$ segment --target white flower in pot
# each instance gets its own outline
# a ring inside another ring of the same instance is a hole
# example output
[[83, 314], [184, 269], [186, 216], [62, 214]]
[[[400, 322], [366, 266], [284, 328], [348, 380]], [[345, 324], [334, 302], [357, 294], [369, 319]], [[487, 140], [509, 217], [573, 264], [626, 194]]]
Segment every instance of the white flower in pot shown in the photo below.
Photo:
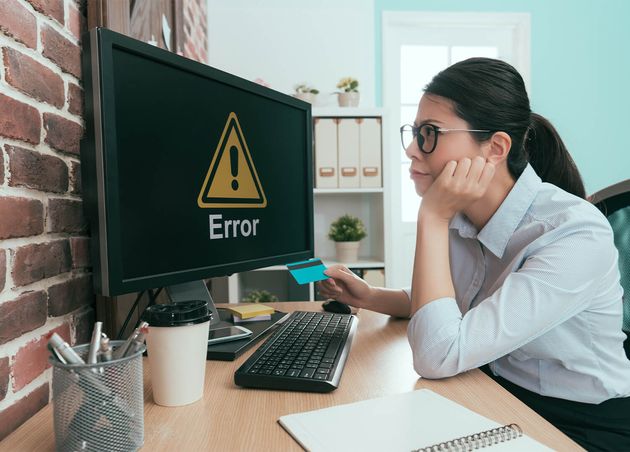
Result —
[[316, 95], [320, 92], [318, 90], [304, 83], [295, 86], [295, 92], [294, 97], [310, 103], [314, 104], [316, 99]]
[[338, 100], [339, 106], [344, 107], [357, 107], [359, 103], [360, 95], [358, 91], [359, 81], [351, 77], [345, 77], [340, 80], [337, 85], [336, 85], [338, 89], [342, 89], [343, 91], [338, 93]]
[[328, 237], [335, 242], [338, 261], [344, 263], [358, 261], [358, 253], [360, 240], [367, 236], [364, 224], [359, 218], [347, 214], [340, 217], [331, 224]]

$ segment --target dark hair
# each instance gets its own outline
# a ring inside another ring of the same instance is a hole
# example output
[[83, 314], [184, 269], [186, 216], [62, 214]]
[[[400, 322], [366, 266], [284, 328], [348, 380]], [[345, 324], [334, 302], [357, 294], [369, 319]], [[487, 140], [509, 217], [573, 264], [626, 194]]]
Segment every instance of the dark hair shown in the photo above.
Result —
[[489, 133], [477, 133], [472, 136], [481, 142], [489, 139], [495, 131], [505, 131], [511, 138], [512, 142], [507, 161], [508, 168], [515, 180], [519, 177], [529, 162], [543, 181], [551, 183], [581, 198], [586, 198], [585, 189], [579, 171], [556, 130], [549, 121], [540, 115], [531, 112], [529, 100], [522, 77], [511, 65], [499, 60], [487, 58], [471, 58], [455, 64], [438, 73], [426, 87], [424, 92], [447, 98], [453, 102], [456, 114], [463, 119], [474, 129], [487, 129], [493, 131]]

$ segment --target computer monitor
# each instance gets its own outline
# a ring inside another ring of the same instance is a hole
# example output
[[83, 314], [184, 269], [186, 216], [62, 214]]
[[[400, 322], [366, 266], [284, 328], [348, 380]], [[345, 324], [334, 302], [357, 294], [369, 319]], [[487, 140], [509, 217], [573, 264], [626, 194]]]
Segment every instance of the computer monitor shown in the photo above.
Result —
[[86, 133], [81, 149], [84, 201], [91, 232], [95, 290], [102, 295], [111, 296], [181, 283], [305, 259], [313, 256], [312, 127], [310, 105], [284, 94], [109, 30], [92, 29], [84, 50], [85, 117]]

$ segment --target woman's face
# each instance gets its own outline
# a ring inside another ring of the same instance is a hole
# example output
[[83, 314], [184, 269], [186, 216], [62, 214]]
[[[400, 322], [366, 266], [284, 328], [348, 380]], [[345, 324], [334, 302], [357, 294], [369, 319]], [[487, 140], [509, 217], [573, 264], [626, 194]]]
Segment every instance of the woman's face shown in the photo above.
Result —
[[[414, 183], [416, 191], [420, 196], [426, 192], [434, 180], [439, 176], [447, 162], [453, 160], [458, 161], [466, 157], [472, 158], [476, 156], [483, 155], [480, 143], [476, 142], [470, 132], [458, 132], [442, 133], [438, 132], [436, 149], [428, 155], [420, 151], [417, 140], [413, 140], [406, 150], [406, 155], [411, 159], [410, 176]], [[414, 125], [417, 127], [427, 123], [446, 129], [471, 129], [467, 122], [456, 115], [451, 101], [443, 97], [430, 94], [424, 94], [421, 99]]]

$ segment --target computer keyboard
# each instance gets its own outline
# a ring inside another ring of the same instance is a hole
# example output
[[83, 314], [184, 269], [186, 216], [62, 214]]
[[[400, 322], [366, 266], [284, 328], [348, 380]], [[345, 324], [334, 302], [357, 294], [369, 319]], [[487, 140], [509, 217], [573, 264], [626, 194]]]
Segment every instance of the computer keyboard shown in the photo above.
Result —
[[330, 392], [338, 387], [345, 363], [359, 319], [354, 315], [323, 312], [309, 312], [297, 311], [292, 313], [282, 325], [235, 373], [235, 383], [240, 386], [247, 387], [314, 392]]

